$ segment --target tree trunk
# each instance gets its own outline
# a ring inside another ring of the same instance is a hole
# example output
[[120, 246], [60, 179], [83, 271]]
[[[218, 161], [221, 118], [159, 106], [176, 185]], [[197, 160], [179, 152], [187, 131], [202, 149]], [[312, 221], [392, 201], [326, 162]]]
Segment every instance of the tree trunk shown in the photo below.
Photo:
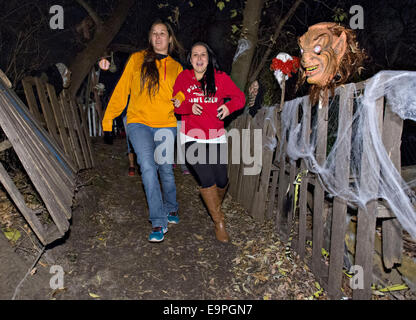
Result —
[[74, 98], [83, 81], [88, 74], [91, 68], [105, 51], [118, 32], [130, 11], [131, 6], [134, 4], [135, 0], [120, 0], [118, 5], [114, 11], [113, 15], [102, 24], [96, 31], [93, 39], [89, 42], [84, 50], [77, 54], [73, 62], [71, 63], [70, 68], [72, 75], [70, 90], [71, 96]]
[[288, 20], [292, 17], [297, 8], [303, 1], [304, 0], [296, 0], [293, 4], [291, 8], [285, 16], [285, 17], [278, 22], [276, 29], [272, 37], [271, 45], [269, 46], [261, 60], [260, 64], [259, 65], [256, 69], [251, 76], [249, 81], [252, 82], [257, 79], [258, 76], [264, 66], [268, 60], [271, 53], [273, 49], [273, 45], [276, 41], [281, 32], [283, 27]]
[[231, 77], [238, 87], [242, 90], [244, 90], [246, 85], [251, 63], [255, 52], [258, 40], [258, 33], [262, 9], [263, 8], [264, 0], [247, 0], [245, 6], [243, 14], [243, 27], [240, 39], [245, 39], [249, 41], [250, 46], [244, 53], [239, 56], [232, 66]]

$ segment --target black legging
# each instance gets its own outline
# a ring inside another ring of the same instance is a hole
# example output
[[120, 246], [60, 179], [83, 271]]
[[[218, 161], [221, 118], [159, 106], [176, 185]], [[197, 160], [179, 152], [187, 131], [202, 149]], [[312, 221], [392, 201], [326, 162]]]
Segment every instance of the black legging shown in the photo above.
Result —
[[[192, 173], [199, 183], [202, 188], [206, 188], [215, 185], [220, 188], [224, 188], [228, 182], [226, 157], [227, 148], [227, 144], [213, 144], [192, 142], [188, 142], [185, 144], [186, 156], [186, 161], [191, 170]], [[205, 163], [198, 163], [193, 164], [188, 162], [189, 158], [188, 150], [191, 145], [193, 145], [194, 151], [190, 150], [190, 154], [193, 154], [198, 159], [198, 151], [205, 150], [206, 157], [205, 158]], [[216, 158], [210, 160], [210, 148], [214, 148], [211, 150], [216, 150]]]

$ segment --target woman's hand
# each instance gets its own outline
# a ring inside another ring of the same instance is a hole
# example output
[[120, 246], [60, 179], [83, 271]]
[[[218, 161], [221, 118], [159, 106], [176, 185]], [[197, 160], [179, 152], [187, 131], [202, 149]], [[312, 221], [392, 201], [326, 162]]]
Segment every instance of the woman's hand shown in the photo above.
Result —
[[174, 98], [170, 100], [173, 102], [175, 108], [176, 108], [180, 107], [181, 103], [178, 99]]
[[217, 116], [220, 120], [222, 120], [230, 114], [228, 107], [224, 104], [220, 106], [217, 110], [218, 113]]
[[194, 105], [193, 103], [192, 109], [192, 113], [195, 115], [201, 115], [202, 113], [203, 107], [200, 105], [195, 103]]

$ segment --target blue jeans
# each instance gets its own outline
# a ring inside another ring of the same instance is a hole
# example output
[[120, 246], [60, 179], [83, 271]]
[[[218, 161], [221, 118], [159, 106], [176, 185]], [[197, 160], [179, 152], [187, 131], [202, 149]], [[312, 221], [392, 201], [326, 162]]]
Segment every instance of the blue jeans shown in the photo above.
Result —
[[[176, 200], [176, 186], [172, 166], [174, 159], [174, 141], [176, 133], [176, 127], [168, 128], [154, 128], [138, 123], [129, 123], [127, 129], [129, 139], [137, 156], [137, 162], [140, 166], [142, 179], [149, 208], [150, 220], [153, 227], [162, 227], [166, 228], [168, 223], [167, 216], [170, 212], [176, 212], [178, 209], [178, 204]], [[158, 178], [158, 171], [159, 173], [163, 191], [163, 198]]]

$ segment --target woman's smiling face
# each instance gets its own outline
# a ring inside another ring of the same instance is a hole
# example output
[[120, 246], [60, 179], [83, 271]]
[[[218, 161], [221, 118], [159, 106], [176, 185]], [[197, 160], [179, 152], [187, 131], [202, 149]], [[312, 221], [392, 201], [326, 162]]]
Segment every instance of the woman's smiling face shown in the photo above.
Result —
[[150, 32], [150, 42], [155, 52], [161, 54], [166, 54], [168, 53], [169, 45], [171, 38], [168, 31], [166, 26], [163, 24], [155, 24], [152, 28]]
[[203, 76], [207, 68], [209, 61], [209, 56], [207, 50], [204, 46], [200, 45], [197, 45], [192, 48], [190, 60], [192, 66], [194, 70], [196, 76], [198, 80]]

